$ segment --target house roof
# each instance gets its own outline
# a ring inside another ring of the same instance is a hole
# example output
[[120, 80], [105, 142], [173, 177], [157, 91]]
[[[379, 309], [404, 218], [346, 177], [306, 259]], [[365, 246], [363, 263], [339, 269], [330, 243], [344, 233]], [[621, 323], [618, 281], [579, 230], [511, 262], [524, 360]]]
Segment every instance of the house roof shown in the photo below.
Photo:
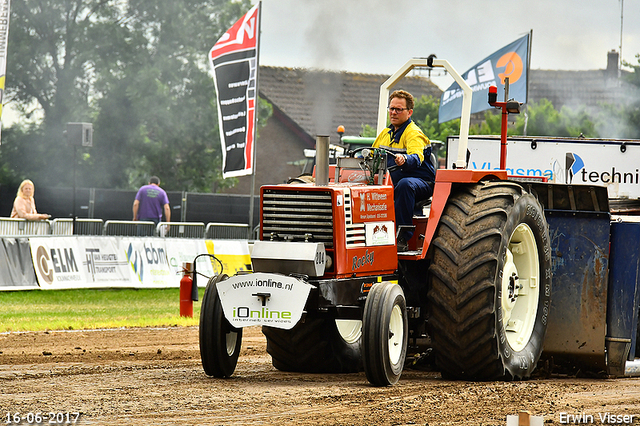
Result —
[[544, 98], [548, 99], [558, 111], [563, 105], [575, 109], [583, 107], [589, 110], [599, 109], [604, 104], [620, 105], [629, 103], [640, 98], [640, 90], [635, 86], [625, 81], [625, 77], [628, 72], [623, 72], [619, 78], [617, 69], [613, 71], [601, 69], [601, 70], [572, 71], [554, 70], [531, 70], [529, 85], [529, 102], [533, 101], [538, 102]]
[[[376, 127], [380, 85], [390, 77], [386, 75], [324, 71], [292, 68], [260, 66], [260, 94], [294, 122], [311, 138], [315, 139], [315, 135], [330, 135], [332, 143], [338, 142], [337, 127], [342, 124], [345, 128], [345, 135], [360, 135], [364, 124]], [[428, 77], [410, 76], [405, 78], [393, 88], [406, 90], [418, 98], [424, 95], [430, 95], [439, 98], [442, 92]]]

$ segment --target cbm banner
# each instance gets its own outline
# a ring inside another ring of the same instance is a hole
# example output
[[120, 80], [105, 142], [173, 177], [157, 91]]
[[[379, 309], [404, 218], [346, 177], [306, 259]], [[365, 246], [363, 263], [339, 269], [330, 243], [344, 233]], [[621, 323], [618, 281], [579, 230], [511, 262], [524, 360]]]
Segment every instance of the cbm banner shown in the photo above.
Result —
[[[478, 63], [462, 75], [473, 91], [471, 114], [493, 108], [488, 103], [488, 90], [490, 86], [497, 86], [499, 95], [497, 100], [502, 101], [500, 94], [504, 93], [505, 77], [509, 77], [509, 97], [524, 104], [527, 100], [528, 67], [530, 46], [530, 34], [528, 34], [504, 47]], [[460, 117], [462, 108], [462, 97], [463, 93], [458, 83], [454, 82], [441, 96], [439, 111], [439, 122], [443, 123]]]
[[223, 159], [223, 178], [246, 175], [253, 173], [253, 157], [256, 115], [259, 36], [259, 3], [233, 25], [216, 43], [210, 51], [209, 56], [214, 75], [214, 82], [217, 94], [218, 117]]

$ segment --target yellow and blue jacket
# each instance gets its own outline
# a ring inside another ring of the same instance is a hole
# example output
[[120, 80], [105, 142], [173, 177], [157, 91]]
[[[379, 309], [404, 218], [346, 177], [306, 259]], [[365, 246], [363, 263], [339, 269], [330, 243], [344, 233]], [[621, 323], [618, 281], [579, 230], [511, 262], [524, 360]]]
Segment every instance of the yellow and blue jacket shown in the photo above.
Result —
[[[432, 150], [430, 141], [413, 121], [409, 118], [401, 127], [394, 131], [394, 126], [390, 126], [379, 134], [371, 147], [378, 148], [384, 148], [397, 154], [406, 154], [406, 163], [391, 173], [392, 178], [394, 182], [405, 177], [416, 177], [431, 182], [435, 181], [435, 170], [430, 160]], [[395, 161], [392, 156], [388, 156], [387, 161], [388, 167], [395, 166]]]

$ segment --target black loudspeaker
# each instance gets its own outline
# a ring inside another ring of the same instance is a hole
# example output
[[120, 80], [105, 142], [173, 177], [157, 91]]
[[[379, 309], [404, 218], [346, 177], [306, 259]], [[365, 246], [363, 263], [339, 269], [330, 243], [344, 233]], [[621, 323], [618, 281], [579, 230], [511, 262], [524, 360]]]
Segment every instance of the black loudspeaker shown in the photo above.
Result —
[[93, 129], [91, 123], [67, 123], [66, 135], [68, 143], [71, 145], [86, 147], [93, 147]]

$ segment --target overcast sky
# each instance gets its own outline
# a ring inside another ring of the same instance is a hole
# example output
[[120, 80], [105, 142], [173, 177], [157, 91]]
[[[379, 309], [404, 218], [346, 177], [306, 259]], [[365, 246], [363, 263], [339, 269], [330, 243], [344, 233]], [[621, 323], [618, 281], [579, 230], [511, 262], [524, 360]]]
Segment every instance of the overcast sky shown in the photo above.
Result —
[[[367, 73], [392, 74], [412, 57], [426, 57], [433, 52], [438, 58], [446, 59], [461, 73], [495, 51], [533, 30], [531, 62], [531, 69], [585, 70], [606, 68], [608, 51], [621, 49], [621, 7], [623, 3], [622, 42], [622, 58], [638, 66], [636, 55], [640, 53], [640, 0], [569, 0], [405, 0], [262, 0], [262, 32], [260, 56], [261, 65], [328, 69]], [[444, 90], [451, 82], [450, 77], [433, 79]]]

